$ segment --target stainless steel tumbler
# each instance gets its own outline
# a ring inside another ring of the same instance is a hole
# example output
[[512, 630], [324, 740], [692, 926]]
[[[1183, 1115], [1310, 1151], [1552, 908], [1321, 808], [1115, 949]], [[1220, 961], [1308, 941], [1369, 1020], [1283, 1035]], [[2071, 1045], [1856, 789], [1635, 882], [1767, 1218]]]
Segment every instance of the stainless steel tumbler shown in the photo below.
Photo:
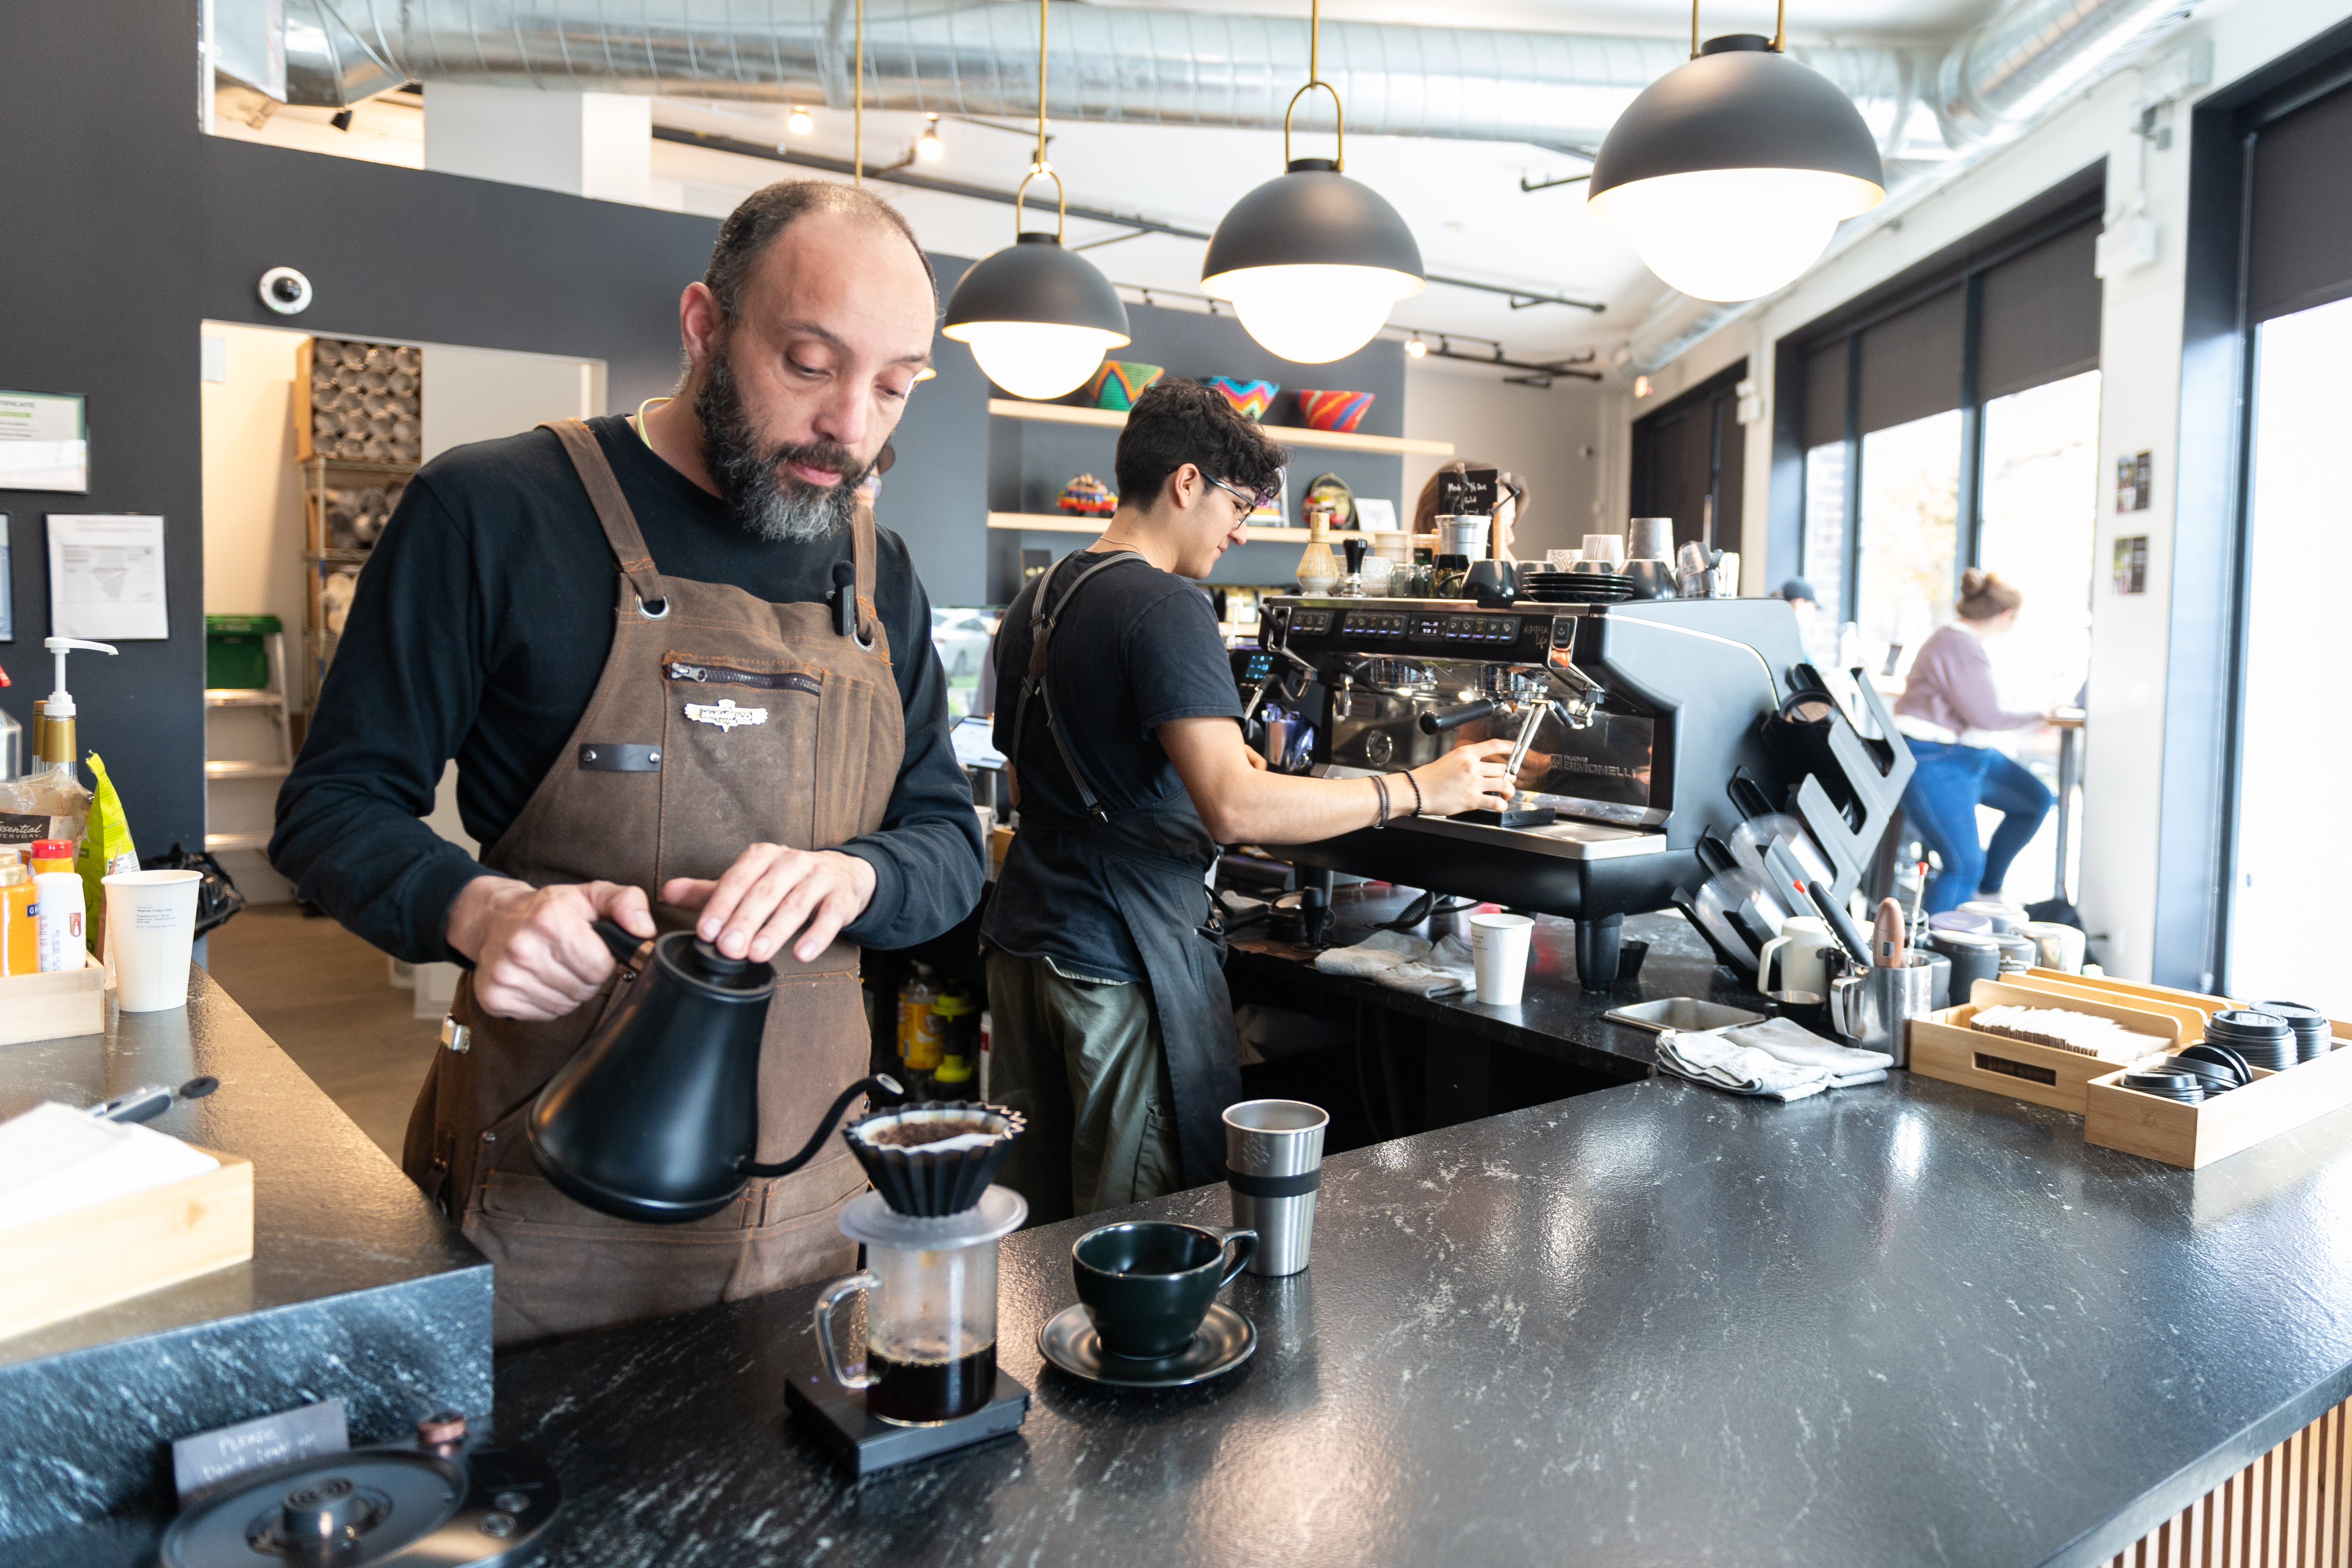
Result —
[[1251, 1273], [1266, 1276], [1291, 1276], [1307, 1268], [1328, 1113], [1303, 1102], [1270, 1099], [1239, 1103], [1225, 1110], [1226, 1163], [1234, 1225], [1257, 1231], [1260, 1242], [1247, 1267]]
[[1949, 985], [1950, 960], [1941, 956], [1915, 951], [1904, 967], [1863, 967], [1836, 953], [1832, 961], [1840, 971], [1831, 980], [1828, 1000], [1831, 1026], [1843, 1044], [1891, 1054], [1895, 1067], [1907, 1067], [1907, 1019], [1937, 1010], [1938, 992]]

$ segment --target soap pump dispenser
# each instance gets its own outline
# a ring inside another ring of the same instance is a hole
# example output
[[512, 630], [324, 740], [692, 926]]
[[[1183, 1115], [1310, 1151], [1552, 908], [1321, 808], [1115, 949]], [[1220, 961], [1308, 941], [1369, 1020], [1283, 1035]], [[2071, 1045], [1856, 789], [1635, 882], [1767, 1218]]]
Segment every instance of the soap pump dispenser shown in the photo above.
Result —
[[0, 783], [0, 837], [79, 841], [88, 816], [91, 791], [79, 781], [75, 703], [66, 682], [67, 652], [78, 649], [115, 654], [118, 650], [107, 644], [52, 636], [44, 644], [56, 660], [56, 685], [51, 696], [39, 707], [31, 761], [23, 777]]

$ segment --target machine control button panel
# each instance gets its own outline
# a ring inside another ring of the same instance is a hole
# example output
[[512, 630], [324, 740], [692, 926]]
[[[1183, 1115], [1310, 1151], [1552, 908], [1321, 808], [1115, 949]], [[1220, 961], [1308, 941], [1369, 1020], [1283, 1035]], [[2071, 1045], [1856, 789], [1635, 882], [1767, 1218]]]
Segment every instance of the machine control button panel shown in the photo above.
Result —
[[1517, 641], [1521, 620], [1516, 616], [1475, 614], [1443, 616], [1439, 633], [1449, 643], [1507, 643]]
[[1311, 635], [1328, 634], [1333, 629], [1335, 612], [1328, 609], [1299, 609], [1295, 612], [1291, 619], [1291, 627], [1296, 632]]
[[1409, 632], [1415, 618], [1405, 612], [1374, 612], [1359, 610], [1347, 612], [1343, 630], [1351, 634], [1402, 638]]

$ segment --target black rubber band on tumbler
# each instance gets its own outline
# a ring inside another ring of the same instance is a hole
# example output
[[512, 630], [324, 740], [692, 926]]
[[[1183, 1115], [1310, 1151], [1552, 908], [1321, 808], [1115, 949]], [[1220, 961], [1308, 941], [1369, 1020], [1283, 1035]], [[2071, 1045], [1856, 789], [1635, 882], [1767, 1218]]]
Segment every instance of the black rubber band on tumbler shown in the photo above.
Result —
[[1316, 1169], [1295, 1176], [1266, 1176], [1240, 1173], [1225, 1168], [1223, 1172], [1224, 1180], [1233, 1190], [1244, 1196], [1261, 1198], [1278, 1198], [1303, 1196], [1318, 1189], [1320, 1182], [1320, 1165]]

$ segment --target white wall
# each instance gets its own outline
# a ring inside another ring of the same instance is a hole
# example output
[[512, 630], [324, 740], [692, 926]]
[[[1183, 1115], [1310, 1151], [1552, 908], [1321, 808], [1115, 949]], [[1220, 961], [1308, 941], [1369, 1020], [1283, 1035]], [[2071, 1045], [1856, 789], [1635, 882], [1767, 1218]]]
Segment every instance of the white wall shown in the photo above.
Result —
[[[306, 611], [305, 523], [292, 417], [296, 355], [306, 334], [206, 321], [202, 336], [218, 340], [226, 380], [202, 382], [202, 437], [205, 515], [205, 606], [207, 613], [275, 613], [286, 627], [292, 702], [299, 710], [303, 695], [299, 672]], [[604, 406], [604, 366], [601, 361], [464, 347], [424, 344], [423, 453], [427, 461], [456, 445], [514, 434], [541, 421], [593, 414]], [[269, 826], [274, 780], [230, 781], [211, 786], [211, 831], [260, 831]], [[264, 758], [272, 743], [263, 715], [248, 710], [227, 710], [209, 715], [210, 752], [221, 758]], [[256, 851], [225, 854], [224, 865], [253, 903], [286, 902], [293, 892]], [[444, 837], [476, 852], [458, 821], [450, 778], [444, 778], [430, 824]]]
[[[1562, 380], [1548, 390], [1507, 383], [1497, 371], [1429, 359], [1406, 361], [1404, 433], [1409, 437], [1451, 441], [1459, 458], [1489, 461], [1527, 479], [1530, 493], [1524, 525], [1517, 530], [1513, 548], [1520, 558], [1540, 558], [1546, 549], [1575, 548], [1589, 530], [1601, 495], [1603, 395], [1583, 382]], [[1453, 459], [1409, 455], [1404, 459], [1399, 520], [1410, 523], [1410, 512], [1429, 475]]]
[[[2150, 509], [2118, 517], [2109, 486], [2103, 486], [2098, 535], [2079, 902], [2116, 974], [2146, 978], [2152, 957], [2158, 790], [2164, 758], [2161, 708], [2166, 668], [2184, 291], [2182, 235], [2187, 203], [2189, 102], [2174, 108], [2170, 149], [2146, 152], [2147, 212], [2160, 228], [2160, 253], [2155, 264], [2106, 280], [2102, 319], [2102, 476], [2119, 455], [2153, 452], [2155, 489]], [[1625, 423], [1745, 355], [1767, 402], [1766, 423], [1749, 428], [1745, 513], [1746, 591], [1759, 591], [1769, 508], [1773, 341], [1878, 283], [1959, 240], [2082, 168], [2105, 158], [2111, 213], [2133, 192], [2143, 148], [2136, 134], [2139, 72], [2127, 69], [2100, 85], [2027, 137], [1990, 156], [1759, 310], [1695, 347], [1653, 377], [1656, 394], [1616, 417]], [[2352, 15], [2347, 0], [2242, 0], [2203, 15], [2168, 36], [2149, 57], [2163, 57], [2202, 38], [2214, 48], [2213, 82], [2196, 96], [2233, 81]], [[2116, 537], [2149, 535], [2147, 592], [2134, 597], [2113, 594], [2103, 569]]]
[[651, 99], [628, 95], [551, 91], [436, 81], [425, 96], [423, 161], [428, 170], [544, 188], [593, 198], [646, 204], [651, 193]]

